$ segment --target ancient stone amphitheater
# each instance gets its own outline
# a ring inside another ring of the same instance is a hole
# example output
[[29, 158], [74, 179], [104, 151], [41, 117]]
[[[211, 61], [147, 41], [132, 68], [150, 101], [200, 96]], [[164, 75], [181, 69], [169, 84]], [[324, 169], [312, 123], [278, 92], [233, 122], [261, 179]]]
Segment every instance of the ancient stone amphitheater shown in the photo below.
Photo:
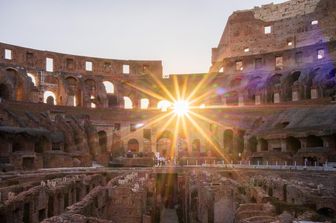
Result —
[[[217, 47], [212, 49], [212, 64], [208, 73], [169, 75], [162, 75], [162, 61], [121, 60], [80, 56], [32, 49], [0, 43], [0, 223], [71, 222], [85, 223], [94, 222], [136, 223], [177, 222], [183, 223], [212, 222], [238, 223], [289, 222], [336, 222], [336, 0], [291, 0], [284, 3], [263, 5], [250, 10], [236, 11], [230, 17]], [[183, 114], [176, 109], [179, 102], [188, 102], [188, 114]]]

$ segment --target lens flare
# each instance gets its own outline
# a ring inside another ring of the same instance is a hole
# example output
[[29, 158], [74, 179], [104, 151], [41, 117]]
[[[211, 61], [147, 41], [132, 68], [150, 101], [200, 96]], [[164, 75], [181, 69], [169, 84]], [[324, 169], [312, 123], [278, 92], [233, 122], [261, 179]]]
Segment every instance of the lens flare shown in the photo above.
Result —
[[174, 103], [174, 113], [178, 115], [179, 116], [183, 116], [187, 114], [188, 114], [189, 110], [189, 105], [188, 101], [183, 100], [179, 100]]

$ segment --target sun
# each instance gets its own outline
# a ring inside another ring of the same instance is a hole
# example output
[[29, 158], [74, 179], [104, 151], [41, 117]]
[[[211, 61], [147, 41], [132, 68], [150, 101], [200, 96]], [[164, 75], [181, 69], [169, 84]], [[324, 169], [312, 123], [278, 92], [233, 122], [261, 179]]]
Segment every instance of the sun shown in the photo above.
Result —
[[178, 115], [179, 116], [183, 116], [187, 114], [188, 114], [189, 110], [189, 102], [185, 100], [177, 100], [179, 101], [175, 101], [173, 107], [174, 113]]

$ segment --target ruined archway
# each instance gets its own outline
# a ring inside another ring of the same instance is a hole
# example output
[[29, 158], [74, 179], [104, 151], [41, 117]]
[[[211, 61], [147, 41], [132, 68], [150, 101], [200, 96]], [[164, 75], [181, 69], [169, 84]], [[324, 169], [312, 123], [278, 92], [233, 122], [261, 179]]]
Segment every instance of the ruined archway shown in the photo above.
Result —
[[296, 154], [301, 147], [301, 141], [294, 137], [289, 137], [286, 139], [287, 147], [287, 151], [293, 153], [291, 154]]
[[[285, 100], [288, 101], [292, 101], [294, 97], [293, 93], [293, 89], [294, 83], [298, 81], [301, 75], [301, 73], [300, 71], [296, 71], [294, 72], [288, 76], [287, 77], [284, 83], [285, 96]], [[298, 97], [300, 94], [300, 92], [298, 92]]]
[[282, 74], [278, 74], [280, 73], [276, 74], [275, 74], [268, 79], [266, 83], [267, 89], [267, 102], [269, 103], [273, 103], [274, 101], [274, 96], [275, 90], [274, 92], [275, 87], [279, 87], [281, 84], [281, 82]]
[[79, 87], [78, 80], [75, 78], [70, 76], [66, 78], [66, 82], [68, 87], [67, 92], [68, 92], [68, 96], [67, 100], [66, 105], [71, 106], [76, 106], [81, 105], [81, 91]]
[[318, 208], [317, 213], [323, 216], [328, 218], [332, 218], [332, 219], [336, 217], [336, 211], [328, 207], [324, 207], [319, 209]]

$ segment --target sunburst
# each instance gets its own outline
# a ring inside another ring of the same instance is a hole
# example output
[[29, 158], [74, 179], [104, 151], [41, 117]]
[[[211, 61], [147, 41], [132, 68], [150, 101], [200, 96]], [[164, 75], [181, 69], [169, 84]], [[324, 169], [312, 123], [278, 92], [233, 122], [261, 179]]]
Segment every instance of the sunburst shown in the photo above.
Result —
[[[176, 144], [180, 133], [187, 136], [191, 128], [195, 129], [205, 140], [213, 152], [220, 156], [223, 160], [227, 161], [228, 157], [213, 139], [210, 132], [201, 127], [200, 122], [210, 123], [214, 123], [222, 127], [226, 127], [221, 123], [211, 119], [200, 113], [197, 110], [206, 108], [205, 113], [210, 112], [211, 109], [219, 109], [224, 107], [222, 106], [206, 106], [201, 102], [215, 92], [213, 90], [209, 90], [204, 93], [200, 93], [213, 79], [217, 75], [207, 74], [194, 86], [192, 90], [188, 93], [188, 77], [185, 77], [183, 82], [180, 87], [179, 79], [175, 76], [172, 77], [173, 88], [171, 92], [166, 85], [158, 77], [151, 73], [149, 73], [162, 94], [130, 83], [126, 83], [137, 90], [158, 100], [167, 100], [171, 106], [167, 111], [151, 119], [151, 121], [144, 124], [141, 129], [150, 127], [156, 124], [163, 122], [164, 124], [158, 129], [158, 133], [165, 131], [170, 125], [174, 125], [174, 129], [171, 147], [169, 152], [169, 156], [172, 160], [177, 155]], [[189, 138], [186, 136], [187, 144], [190, 145]], [[155, 109], [153, 106], [149, 109]]]

